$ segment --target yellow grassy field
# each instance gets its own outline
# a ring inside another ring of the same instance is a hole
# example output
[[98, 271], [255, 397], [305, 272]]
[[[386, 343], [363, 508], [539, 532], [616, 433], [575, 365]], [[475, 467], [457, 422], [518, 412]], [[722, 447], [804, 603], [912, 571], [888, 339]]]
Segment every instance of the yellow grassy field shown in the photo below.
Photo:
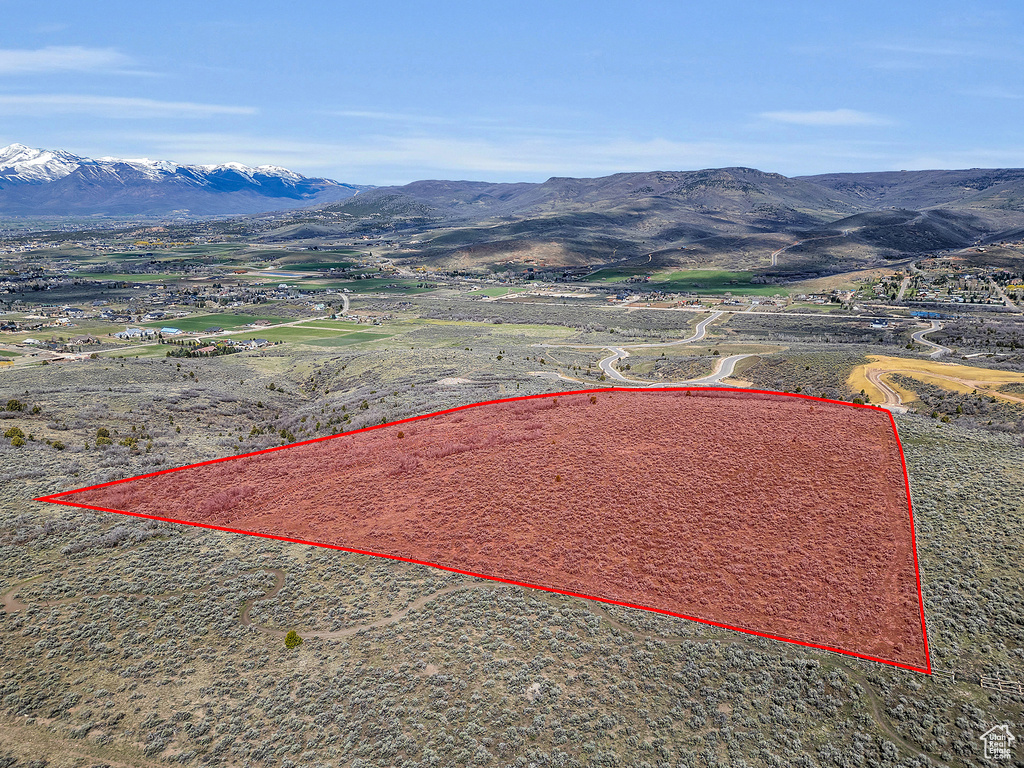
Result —
[[999, 392], [998, 388], [1009, 383], [1024, 383], [1024, 373], [994, 370], [926, 359], [904, 358], [870, 355], [870, 363], [855, 368], [846, 383], [853, 391], [858, 392], [863, 389], [870, 397], [873, 403], [892, 402], [892, 395], [884, 391], [880, 385], [884, 376], [884, 385], [897, 393], [904, 403], [916, 399], [916, 394], [894, 384], [890, 379], [890, 375], [896, 373], [958, 393], [969, 393], [976, 391], [1010, 402], [1024, 404], [1024, 396]]

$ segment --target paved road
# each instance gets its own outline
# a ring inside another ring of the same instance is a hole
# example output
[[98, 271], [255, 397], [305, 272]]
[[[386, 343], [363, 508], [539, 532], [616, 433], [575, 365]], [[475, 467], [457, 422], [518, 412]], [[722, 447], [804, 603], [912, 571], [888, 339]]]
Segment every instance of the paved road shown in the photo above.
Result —
[[713, 373], [701, 378], [689, 380], [684, 383], [705, 386], [720, 385], [724, 379], [733, 375], [737, 363], [741, 360], [755, 355], [751, 353], [739, 354], [726, 357], [719, 360]]
[[[631, 353], [624, 347], [605, 347], [612, 353], [598, 362], [599, 366], [606, 376], [620, 382], [650, 384], [651, 382], [627, 378], [614, 366], [617, 362], [628, 357]], [[690, 337], [676, 341], [628, 345], [630, 349], [654, 348], [686, 344], [705, 339], [707, 326], [713, 321], [725, 313], [721, 311], [716, 311], [698, 323]], [[659, 383], [660, 387], [666, 385]]]
[[951, 348], [932, 342], [924, 338], [925, 334], [931, 333], [943, 329], [943, 323], [932, 320], [929, 328], [920, 330], [912, 334], [911, 338], [915, 342], [931, 347], [934, 351], [930, 353], [930, 357], [935, 358], [954, 352]]
[[902, 279], [898, 293], [896, 297], [895, 301], [902, 301], [905, 293], [910, 283], [910, 276], [908, 275]]
[[[734, 355], [720, 359], [712, 373], [704, 377], [677, 382], [672, 382], [641, 380], [625, 376], [616, 367], [616, 363], [630, 356], [630, 349], [657, 348], [691, 343], [705, 338], [708, 325], [719, 317], [727, 313], [723, 311], [715, 311], [698, 323], [691, 336], [676, 341], [626, 345], [614, 347], [602, 347], [611, 353], [599, 361], [600, 370], [609, 378], [620, 383], [653, 387], [666, 387], [690, 385], [705, 386], [719, 385], [734, 373], [735, 366], [741, 360], [754, 355], [750, 353]], [[594, 345], [576, 345], [538, 344], [537, 346], [547, 348], [557, 347], [582, 348], [601, 348]], [[532, 374], [549, 378], [571, 379], [553, 372], [531, 372]]]
[[1000, 285], [990, 278], [989, 281], [994, 291], [1002, 300], [1006, 306], [1012, 309], [1017, 310], [1021, 309], [1010, 298]]

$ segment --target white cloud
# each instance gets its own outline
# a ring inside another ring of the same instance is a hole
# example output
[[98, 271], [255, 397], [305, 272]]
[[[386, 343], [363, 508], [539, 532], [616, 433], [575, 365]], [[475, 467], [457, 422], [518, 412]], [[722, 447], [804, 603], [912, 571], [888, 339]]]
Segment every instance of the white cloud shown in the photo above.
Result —
[[435, 124], [444, 124], [454, 122], [449, 118], [382, 111], [366, 110], [328, 110], [324, 114], [341, 117], [374, 121], [389, 122]]
[[349, 180], [353, 172], [373, 174], [368, 183], [383, 183], [379, 178], [411, 180], [409, 172], [444, 174], [502, 177], [531, 175], [540, 177], [566, 173], [597, 173], [646, 169], [656, 166], [668, 168], [707, 167], [700, 161], [709, 156], [722, 158], [731, 154], [727, 147], [696, 143], [689, 144], [660, 140], [641, 142], [625, 140], [580, 142], [539, 137], [521, 137], [505, 141], [448, 137], [401, 136], [356, 138], [346, 142], [319, 142], [217, 133], [178, 133], [132, 136], [133, 141], [141, 140], [157, 154], [192, 163], [224, 162], [225, 158], [253, 165], [268, 163], [279, 164], [306, 173], [340, 173]]
[[152, 118], [197, 118], [218, 115], [256, 115], [257, 109], [250, 107], [183, 102], [161, 101], [147, 98], [115, 97], [68, 94], [34, 94], [30, 95], [0, 95], [0, 112], [9, 115], [33, 116], [37, 117], [59, 114], [87, 114], [102, 117], [125, 119]]
[[888, 53], [933, 58], [947, 59], [952, 58], [984, 58], [999, 59], [1006, 58], [1006, 53], [990, 43], [950, 41], [933, 41], [920, 43], [910, 42], [888, 43], [877, 43], [870, 47]]
[[[277, 164], [307, 175], [325, 176], [354, 183], [399, 184], [423, 178], [472, 179], [495, 181], [522, 180], [540, 181], [552, 176], [598, 176], [627, 171], [664, 170], [689, 170], [740, 165], [789, 174], [900, 167], [884, 150], [843, 142], [806, 143], [682, 142], [665, 139], [638, 140], [597, 137], [555, 137], [548, 135], [525, 135], [502, 139], [406, 136], [352, 138], [341, 142], [307, 141], [283, 137], [263, 137], [243, 134], [203, 133], [144, 133], [124, 135], [133, 152], [188, 163], [218, 163], [234, 160], [248, 165]], [[808, 165], [808, 157], [816, 158], [813, 165]]]
[[[103, 154], [161, 157], [183, 163], [221, 163], [233, 160], [247, 165], [276, 164], [310, 176], [324, 176], [347, 182], [383, 185], [405, 183], [419, 179], [468, 179], [492, 181], [542, 181], [552, 176], [592, 177], [631, 171], [678, 171], [735, 166], [745, 166], [789, 176], [822, 173], [934, 168], [1024, 167], [1024, 147], [958, 151], [928, 150], [914, 143], [841, 138], [826, 135], [809, 140], [751, 141], [680, 141], [663, 138], [642, 140], [595, 135], [565, 136], [531, 133], [465, 138], [447, 135], [424, 136], [380, 135], [306, 140], [298, 136], [268, 136], [224, 131], [170, 132], [133, 131], [121, 133], [116, 151], [109, 149], [110, 133], [103, 134]], [[89, 149], [76, 145], [76, 151]]]
[[129, 73], [135, 62], [132, 58], [111, 48], [89, 48], [77, 46], [52, 46], [39, 49], [0, 49], [0, 74], [26, 74], [56, 72], [114, 72]]
[[801, 111], [772, 111], [760, 113], [760, 117], [772, 121], [797, 125], [830, 127], [853, 126], [885, 125], [890, 123], [887, 119], [861, 111], [849, 109], [837, 109], [833, 110]]

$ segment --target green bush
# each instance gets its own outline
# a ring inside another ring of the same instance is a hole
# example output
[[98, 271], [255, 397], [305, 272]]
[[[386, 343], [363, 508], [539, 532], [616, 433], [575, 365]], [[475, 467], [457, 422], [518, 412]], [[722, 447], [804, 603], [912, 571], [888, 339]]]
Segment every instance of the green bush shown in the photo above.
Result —
[[24, 438], [25, 435], [21, 429], [17, 427], [12, 427], [5, 432], [4, 435], [7, 438]]
[[285, 637], [285, 642], [286, 648], [291, 649], [297, 648], [299, 646], [303, 643], [303, 638], [301, 638], [295, 630], [290, 630]]
[[23, 446], [27, 443], [24, 438], [15, 436], [11, 441], [11, 445], [15, 447], [19, 447]]

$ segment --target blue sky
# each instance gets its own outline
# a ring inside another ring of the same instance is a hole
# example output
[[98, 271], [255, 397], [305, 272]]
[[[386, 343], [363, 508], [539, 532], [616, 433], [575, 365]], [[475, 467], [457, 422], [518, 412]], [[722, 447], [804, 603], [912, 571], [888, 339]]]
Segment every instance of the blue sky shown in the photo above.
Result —
[[0, 0], [0, 145], [15, 142], [95, 156], [146, 157], [194, 163], [274, 164], [355, 183], [386, 184], [429, 178], [539, 181], [554, 175], [593, 176], [632, 170], [676, 170], [741, 165], [792, 175], [833, 171], [1024, 166], [1024, 3], [932, 0], [779, 3], [741, 0], [620, 2], [562, 0], [395, 2], [263, 2], [105, 0], [100, 3]]

